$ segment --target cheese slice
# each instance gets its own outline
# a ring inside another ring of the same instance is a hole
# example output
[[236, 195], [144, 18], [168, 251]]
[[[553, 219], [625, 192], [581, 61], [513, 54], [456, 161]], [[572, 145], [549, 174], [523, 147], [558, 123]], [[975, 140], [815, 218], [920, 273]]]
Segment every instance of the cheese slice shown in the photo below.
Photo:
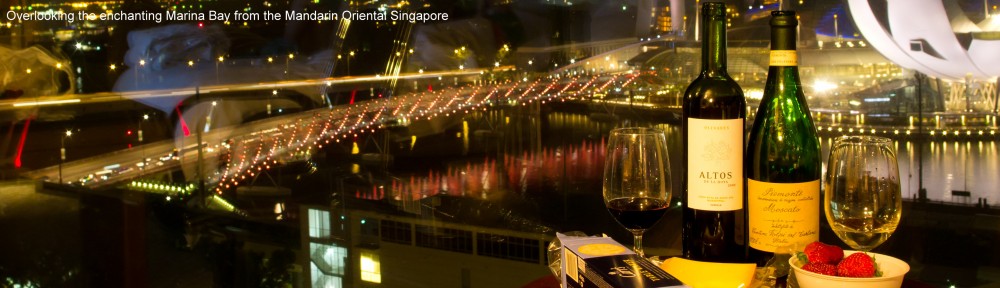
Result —
[[680, 257], [673, 257], [662, 262], [661, 268], [681, 281], [692, 288], [734, 288], [749, 287], [753, 278], [756, 267], [754, 264], [718, 263], [697, 261], [685, 259]]

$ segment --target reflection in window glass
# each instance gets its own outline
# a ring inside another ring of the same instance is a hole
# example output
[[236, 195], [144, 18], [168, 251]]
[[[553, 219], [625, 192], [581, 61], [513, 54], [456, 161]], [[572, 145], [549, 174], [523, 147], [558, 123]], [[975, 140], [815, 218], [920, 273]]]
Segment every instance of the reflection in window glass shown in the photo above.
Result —
[[346, 248], [337, 246], [318, 243], [310, 243], [310, 255], [312, 271], [311, 271], [313, 287], [341, 287], [342, 278], [345, 272], [348, 253]]
[[477, 236], [477, 246], [479, 255], [512, 260], [534, 263], [539, 263], [541, 255], [541, 251], [540, 242], [537, 240], [518, 237], [486, 233], [479, 233]]
[[342, 282], [342, 278], [338, 276], [327, 275], [323, 274], [323, 271], [314, 263], [311, 265], [312, 269], [312, 287], [334, 288], [338, 288], [343, 287]]
[[[426, 270], [440, 269], [458, 285], [521, 287], [546, 271], [546, 242], [555, 232], [580, 231], [629, 243], [632, 237], [612, 219], [599, 199], [608, 130], [622, 126], [652, 126], [666, 131], [671, 153], [683, 151], [682, 108], [684, 90], [701, 68], [700, 3], [695, 0], [517, 0], [479, 1], [427, 0], [348, 1], [326, 0], [250, 1], [59, 1], [22, 0], [0, 2], [0, 115], [4, 137], [0, 142], [0, 248], [30, 243], [26, 249], [4, 249], [0, 258], [0, 287], [106, 287], [130, 276], [136, 271], [156, 271], [134, 286], [206, 286], [252, 286], [265, 280], [300, 287], [378, 287], [382, 253], [393, 276], [414, 287], [439, 287], [441, 277]], [[909, 261], [908, 285], [936, 287], [990, 286], [1000, 282], [1000, 222], [1000, 176], [1000, 80], [1000, 0], [820, 1], [727, 1], [728, 71], [747, 96], [746, 124], [752, 126], [768, 74], [770, 11], [789, 8], [800, 16], [796, 35], [802, 88], [824, 151], [841, 135], [889, 136], [896, 144], [904, 215], [892, 236], [874, 252]], [[65, 20], [9, 19], [14, 16], [92, 13], [140, 13], [146, 15], [174, 13], [281, 14], [281, 20]], [[286, 19], [291, 11], [350, 13], [449, 13], [449, 20], [412, 21], [346, 19], [307, 21]], [[680, 229], [664, 220], [645, 242], [661, 251], [680, 251]], [[497, 264], [462, 267], [413, 267], [413, 257], [456, 257]], [[681, 191], [683, 157], [670, 155], [674, 191]], [[91, 192], [118, 188], [143, 201], [121, 201]], [[292, 249], [294, 259], [245, 254]], [[823, 219], [820, 238], [843, 246]], [[367, 258], [347, 247], [377, 252]], [[149, 269], [150, 263], [185, 263]], [[10, 181], [27, 184], [22, 188], [8, 188]], [[28, 190], [12, 199], [10, 189]], [[489, 283], [470, 275], [492, 275]], [[269, 274], [243, 267], [268, 267]], [[675, 210], [663, 218], [682, 219]], [[99, 261], [104, 254], [121, 261]]]
[[411, 225], [408, 223], [386, 220], [382, 220], [380, 225], [381, 235], [381, 240], [384, 241], [402, 244], [412, 244], [412, 232]]
[[472, 232], [468, 231], [449, 228], [444, 228], [421, 225], [415, 225], [416, 229], [416, 246], [431, 248], [463, 253], [472, 254]]
[[345, 274], [346, 258], [348, 257], [346, 248], [332, 245], [328, 245], [317, 243], [311, 243], [312, 249], [311, 255], [313, 259], [314, 263], [320, 263], [322, 268], [329, 268], [324, 270], [330, 274], [341, 275]]

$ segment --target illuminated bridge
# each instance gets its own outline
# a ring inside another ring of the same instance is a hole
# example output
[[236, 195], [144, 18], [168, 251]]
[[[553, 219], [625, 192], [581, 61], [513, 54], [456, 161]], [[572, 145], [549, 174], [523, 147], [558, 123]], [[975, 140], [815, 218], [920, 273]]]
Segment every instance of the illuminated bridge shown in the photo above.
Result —
[[[180, 91], [144, 91], [119, 94], [77, 95], [0, 102], [0, 109], [20, 109], [37, 106], [131, 100], [146, 98], [200, 96], [211, 99], [212, 93], [235, 93], [234, 98], [244, 92], [312, 86], [332, 86], [361, 83], [392, 87], [398, 80], [413, 80], [412, 92], [360, 101], [335, 106], [325, 100], [323, 108], [284, 114], [237, 125], [209, 129], [211, 109], [184, 126], [195, 127], [189, 135], [177, 135], [172, 139], [28, 172], [28, 177], [88, 187], [102, 187], [120, 184], [143, 175], [181, 169], [191, 182], [206, 183], [206, 190], [220, 193], [237, 186], [279, 163], [296, 161], [307, 158], [318, 148], [373, 133], [386, 127], [405, 127], [410, 135], [429, 135], [444, 122], [469, 113], [502, 107], [522, 106], [567, 100], [589, 106], [594, 111], [608, 110], [611, 115], [623, 110], [677, 115], [680, 94], [697, 69], [689, 60], [696, 55], [697, 47], [676, 47], [667, 39], [658, 39], [625, 46], [584, 59], [572, 60], [552, 72], [540, 75], [506, 66], [489, 69], [461, 69], [447, 72], [403, 74], [396, 76], [380, 76], [331, 78], [238, 85], [212, 86]], [[765, 47], [738, 47], [731, 51], [730, 70], [741, 84], [751, 100], [760, 96], [766, 61]], [[843, 116], [854, 112], [834, 109], [813, 109], [821, 130], [831, 133], [852, 132], [910, 134], [906, 125], [889, 124], [872, 128], [877, 119], [845, 121]], [[838, 57], [839, 53], [825, 53], [826, 57], [806, 57], [819, 52], [805, 50], [803, 65], [819, 61], [818, 65], [841, 63], [864, 66], [880, 57], [872, 50], [848, 53], [851, 57]], [[996, 118], [985, 118], [984, 122], [990, 127], [952, 128], [944, 135], [993, 137], [996, 129]], [[169, 193], [192, 189], [189, 185], [177, 186], [141, 183], [143, 189], [157, 188]], [[820, 86], [806, 80], [808, 94], [826, 97]], [[839, 88], [844, 94], [865, 94], [869, 86]], [[858, 77], [857, 73], [835, 74], [823, 75], [831, 81], [841, 78]], [[433, 82], [437, 88], [416, 87], [419, 80]]]
[[[211, 121], [210, 116], [185, 124], [194, 131], [188, 135], [67, 163], [30, 172], [29, 177], [50, 181], [95, 188], [117, 185], [144, 175], [182, 169], [189, 179], [202, 179], [210, 185], [207, 189], [218, 192], [234, 187], [279, 163], [301, 160], [325, 145], [373, 133], [378, 129], [388, 127], [407, 127], [412, 134], [417, 134], [440, 121], [490, 107], [511, 107], [565, 100], [569, 97], [589, 97], [606, 94], [617, 87], [625, 86], [642, 77], [642, 72], [624, 69], [599, 73], [564, 73], [537, 77], [524, 74], [499, 80], [485, 80], [489, 73], [518, 73], [500, 66], [496, 71], [478, 70], [465, 70], [441, 73], [423, 73], [399, 76], [399, 79], [423, 78], [454, 79], [455, 83], [468, 83], [463, 85], [423, 89], [417, 92], [280, 115], [229, 127], [198, 129]], [[362, 79], [358, 77], [260, 84], [240, 87], [207, 87], [198, 89], [197, 93], [243, 89], [257, 90], [298, 85], [336, 85], [351, 81], [385, 81], [387, 77], [374, 76]], [[38, 100], [26, 100], [3, 106], [8, 108], [25, 106], [124, 100], [98, 95], [85, 95]], [[141, 183], [137, 189], [175, 193], [191, 191], [194, 186]], [[156, 97], [157, 93], [136, 92], [123, 96]], [[628, 100], [595, 99], [596, 102], [627, 104]], [[635, 103], [647, 108], [658, 108], [652, 103]]]

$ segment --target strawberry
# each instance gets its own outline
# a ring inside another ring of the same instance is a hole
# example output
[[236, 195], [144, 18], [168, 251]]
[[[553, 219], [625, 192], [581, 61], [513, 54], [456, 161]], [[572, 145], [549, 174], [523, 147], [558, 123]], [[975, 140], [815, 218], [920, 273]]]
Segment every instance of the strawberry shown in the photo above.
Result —
[[823, 263], [836, 265], [843, 257], [843, 250], [837, 246], [825, 244], [819, 241], [815, 241], [807, 245], [803, 251], [809, 263]]
[[846, 277], [857, 277], [859, 278], [872, 277], [876, 275], [876, 265], [872, 257], [862, 252], [858, 252], [845, 257], [837, 266], [837, 276]]
[[804, 265], [803, 264], [802, 269], [808, 271], [815, 273], [832, 276], [837, 276], [837, 268], [835, 265], [824, 263], [808, 263]]

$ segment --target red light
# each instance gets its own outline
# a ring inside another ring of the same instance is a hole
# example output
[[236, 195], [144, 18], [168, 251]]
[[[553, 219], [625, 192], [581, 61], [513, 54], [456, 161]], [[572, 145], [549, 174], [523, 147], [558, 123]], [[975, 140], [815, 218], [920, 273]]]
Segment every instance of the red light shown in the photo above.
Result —
[[203, 28], [204, 26], [203, 22], [199, 22], [198, 25], [199, 28]]
[[23, 152], [23, 149], [25, 144], [29, 126], [32, 119], [31, 116], [25, 120], [25, 122], [19, 142], [17, 151], [14, 163], [16, 168], [20, 168], [22, 165], [21, 157]]
[[126, 133], [126, 135], [132, 135], [132, 130], [127, 130]]
[[176, 108], [175, 106], [175, 110], [178, 116], [183, 133], [185, 137], [190, 136], [190, 131], [179, 109], [179, 108], [181, 104], [180, 102]]

